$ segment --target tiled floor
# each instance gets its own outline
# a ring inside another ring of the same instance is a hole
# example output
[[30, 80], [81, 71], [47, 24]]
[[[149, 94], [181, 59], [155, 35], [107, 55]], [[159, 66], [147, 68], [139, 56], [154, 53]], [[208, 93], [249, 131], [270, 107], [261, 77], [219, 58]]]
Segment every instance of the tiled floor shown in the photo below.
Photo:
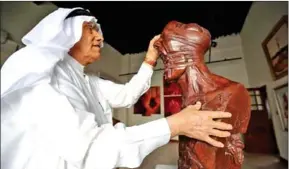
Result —
[[[178, 156], [178, 148], [177, 143], [169, 143], [169, 144], [162, 147], [152, 153], [145, 159], [140, 167], [136, 168], [137, 169], [156, 169], [159, 164], [159, 169], [177, 169], [177, 165], [176, 167]], [[280, 160], [278, 157], [272, 155], [252, 154], [244, 153], [245, 157], [243, 165], [241, 169], [288, 169], [288, 165], [281, 165]], [[120, 168], [123, 169], [128, 169], [126, 168]]]
[[[241, 169], [289, 169], [287, 168], [289, 167], [284, 164], [280, 163], [278, 159], [272, 156], [257, 155], [247, 154], [246, 157], [245, 161]], [[155, 169], [177, 169], [177, 165], [156, 165]]]

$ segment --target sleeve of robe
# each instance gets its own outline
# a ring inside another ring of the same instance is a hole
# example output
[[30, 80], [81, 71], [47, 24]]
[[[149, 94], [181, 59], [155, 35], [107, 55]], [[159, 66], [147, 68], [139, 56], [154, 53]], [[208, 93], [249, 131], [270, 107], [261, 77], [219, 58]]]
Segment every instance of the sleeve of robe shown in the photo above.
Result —
[[[105, 139], [100, 139], [95, 140], [93, 145], [92, 145], [87, 158], [87, 169], [90, 169], [94, 167], [97, 159], [101, 159], [110, 161], [114, 161], [110, 152], [114, 152], [118, 149], [115, 160], [117, 161], [115, 167], [125, 167], [134, 168], [139, 166], [147, 155], [157, 148], [167, 143], [170, 138], [170, 131], [166, 119], [163, 118], [146, 124], [130, 127], [120, 126], [113, 129], [110, 125], [105, 131], [112, 134], [110, 135], [115, 138], [103, 137]], [[152, 68], [145, 64], [142, 64], [137, 74], [126, 84], [117, 84], [108, 80], [104, 80], [99, 78], [95, 79], [104, 97], [105, 97], [112, 107], [130, 107], [137, 101], [139, 97], [149, 89], [151, 81], [151, 77], [153, 72]], [[112, 145], [108, 145], [109, 149], [108, 149], [103, 146], [108, 140], [114, 140]], [[99, 153], [99, 150], [103, 150], [105, 154]]]
[[151, 79], [153, 72], [152, 68], [148, 65], [144, 63], [143, 63], [140, 68], [137, 74], [133, 76], [129, 82], [125, 84], [119, 84], [112, 82], [108, 80], [104, 80], [99, 78], [94, 78], [96, 83], [99, 87], [102, 94], [106, 100], [107, 100], [111, 107], [115, 108], [124, 107], [130, 107], [136, 103], [140, 96], [146, 92], [149, 88], [151, 84]]
[[[116, 128], [111, 124], [107, 124], [99, 126], [95, 121], [95, 117], [93, 113], [86, 111], [80, 107], [73, 105], [82, 105], [81, 100], [73, 100], [73, 104], [70, 97], [62, 94], [49, 84], [39, 84], [25, 91], [15, 92], [11, 94], [4, 99], [1, 99], [1, 127], [5, 127], [5, 140], [16, 140], [5, 143], [7, 147], [14, 146], [13, 151], [7, 151], [10, 157], [21, 158], [18, 156], [31, 153], [31, 157], [27, 156], [22, 156], [23, 165], [26, 165], [25, 158], [28, 160], [33, 156], [33, 151], [38, 144], [47, 147], [56, 153], [57, 157], [64, 160], [68, 164], [83, 169], [111, 169], [117, 167], [125, 167], [134, 168], [139, 166], [147, 155], [156, 149], [168, 143], [170, 138], [170, 130], [166, 118], [159, 119], [145, 124], [129, 127], [123, 126]], [[72, 91], [76, 88], [70, 87], [70, 92], [76, 94], [77, 92]], [[18, 143], [22, 145], [19, 148]], [[18, 162], [17, 165], [22, 165]]]

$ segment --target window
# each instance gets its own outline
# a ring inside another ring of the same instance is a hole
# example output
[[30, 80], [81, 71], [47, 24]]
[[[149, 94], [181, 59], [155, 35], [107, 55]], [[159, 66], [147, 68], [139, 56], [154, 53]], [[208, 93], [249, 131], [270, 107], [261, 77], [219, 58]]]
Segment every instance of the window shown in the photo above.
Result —
[[251, 110], [254, 111], [266, 111], [267, 107], [266, 109], [265, 101], [266, 95], [266, 90], [265, 85], [264, 87], [256, 88], [250, 88], [248, 89], [251, 99]]

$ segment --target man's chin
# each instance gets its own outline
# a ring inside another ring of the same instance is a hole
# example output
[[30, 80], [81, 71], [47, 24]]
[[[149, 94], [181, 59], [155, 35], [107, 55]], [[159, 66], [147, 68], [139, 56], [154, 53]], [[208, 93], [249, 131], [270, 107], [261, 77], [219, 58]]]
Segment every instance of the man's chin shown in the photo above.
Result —
[[99, 60], [100, 59], [100, 55], [97, 56], [89, 57], [87, 61], [87, 65], [91, 64]]
[[99, 55], [94, 56], [91, 60], [93, 62], [98, 61], [101, 57], [100, 53]]

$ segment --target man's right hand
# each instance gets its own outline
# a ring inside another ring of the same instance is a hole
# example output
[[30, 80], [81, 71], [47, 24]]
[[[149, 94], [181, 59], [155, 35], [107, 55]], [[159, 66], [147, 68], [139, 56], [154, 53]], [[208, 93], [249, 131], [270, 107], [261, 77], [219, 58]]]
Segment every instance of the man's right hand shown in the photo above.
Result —
[[191, 138], [204, 141], [214, 146], [219, 147], [223, 147], [224, 145], [222, 143], [215, 140], [210, 137], [211, 136], [222, 137], [226, 137], [230, 136], [230, 132], [224, 130], [232, 130], [232, 125], [217, 121], [214, 121], [214, 119], [223, 118], [230, 118], [232, 114], [227, 112], [213, 111], [198, 111], [201, 107], [201, 103], [199, 102], [194, 105], [186, 107], [178, 113], [168, 117], [167, 118], [168, 123], [171, 130], [171, 138], [180, 135], [184, 135]]

